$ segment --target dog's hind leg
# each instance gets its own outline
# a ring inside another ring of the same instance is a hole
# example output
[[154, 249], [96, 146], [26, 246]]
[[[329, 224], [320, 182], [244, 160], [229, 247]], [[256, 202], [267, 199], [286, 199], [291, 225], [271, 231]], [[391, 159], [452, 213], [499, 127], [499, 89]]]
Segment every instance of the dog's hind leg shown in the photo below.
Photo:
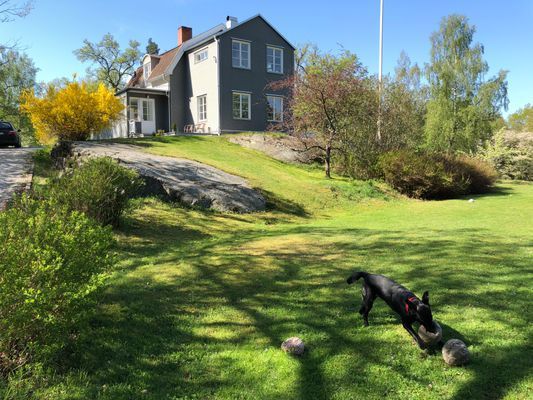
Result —
[[363, 318], [364, 322], [364, 326], [369, 326], [368, 319], [368, 315], [372, 308], [374, 300], [375, 300], [376, 296], [371, 287], [365, 282], [362, 287], [362, 294], [363, 302], [359, 311]]

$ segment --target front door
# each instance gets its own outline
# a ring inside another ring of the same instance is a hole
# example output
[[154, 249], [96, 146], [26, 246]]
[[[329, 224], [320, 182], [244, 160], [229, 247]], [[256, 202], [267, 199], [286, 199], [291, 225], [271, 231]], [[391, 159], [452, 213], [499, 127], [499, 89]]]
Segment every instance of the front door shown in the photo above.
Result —
[[130, 122], [141, 122], [141, 134], [151, 134], [155, 133], [156, 129], [155, 120], [155, 103], [154, 99], [130, 97], [129, 118]]
[[156, 129], [155, 120], [155, 104], [154, 99], [139, 99], [140, 111], [139, 115], [142, 123], [142, 134], [150, 134], [155, 133]]

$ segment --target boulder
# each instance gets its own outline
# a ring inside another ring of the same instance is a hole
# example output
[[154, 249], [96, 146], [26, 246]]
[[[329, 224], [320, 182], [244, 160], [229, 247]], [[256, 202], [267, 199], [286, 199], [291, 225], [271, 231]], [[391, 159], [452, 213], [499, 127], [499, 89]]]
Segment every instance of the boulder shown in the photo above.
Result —
[[448, 365], [453, 366], [459, 366], [468, 363], [470, 358], [470, 354], [468, 349], [465, 343], [458, 339], [449, 339], [445, 344], [442, 349], [442, 355], [444, 360]]
[[439, 325], [437, 321], [433, 321], [433, 329], [435, 333], [428, 332], [424, 326], [420, 325], [418, 332], [419, 337], [427, 344], [430, 345], [439, 342], [442, 338], [442, 329], [440, 325]]
[[281, 346], [282, 350], [292, 355], [296, 355], [298, 356], [303, 354], [305, 350], [305, 345], [301, 338], [296, 337], [292, 337], [287, 339], [281, 344]]
[[108, 142], [75, 142], [72, 151], [75, 157], [81, 158], [88, 157], [110, 157], [118, 161], [122, 166], [136, 170], [145, 182], [144, 195], [150, 195], [160, 196], [192, 207], [207, 208], [225, 212], [248, 213], [262, 211], [266, 208], [266, 201], [262, 194], [251, 187], [246, 180], [241, 177], [230, 174], [208, 165], [185, 159], [155, 155], [144, 152], [137, 146]]
[[51, 158], [56, 169], [65, 169], [67, 164], [68, 159], [74, 156], [74, 143], [70, 141], [58, 141], [53, 147], [50, 153]]

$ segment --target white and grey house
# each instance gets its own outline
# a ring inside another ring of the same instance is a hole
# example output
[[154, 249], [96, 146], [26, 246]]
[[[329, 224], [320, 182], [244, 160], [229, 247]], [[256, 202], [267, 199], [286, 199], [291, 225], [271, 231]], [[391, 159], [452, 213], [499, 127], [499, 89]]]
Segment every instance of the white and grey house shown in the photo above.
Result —
[[253, 131], [263, 131], [283, 121], [286, 91], [271, 89], [269, 83], [285, 78], [294, 72], [294, 46], [260, 14], [240, 23], [233, 17], [227, 17], [225, 24], [220, 24], [196, 36], [192, 35], [192, 29], [184, 26], [178, 28], [178, 41], [176, 47], [160, 55], [144, 55], [142, 63], [124, 89], [117, 93], [125, 105], [124, 116], [112, 129], [112, 137], [126, 137], [133, 133], [149, 135], [159, 131], [194, 132], [217, 134], [228, 132]]

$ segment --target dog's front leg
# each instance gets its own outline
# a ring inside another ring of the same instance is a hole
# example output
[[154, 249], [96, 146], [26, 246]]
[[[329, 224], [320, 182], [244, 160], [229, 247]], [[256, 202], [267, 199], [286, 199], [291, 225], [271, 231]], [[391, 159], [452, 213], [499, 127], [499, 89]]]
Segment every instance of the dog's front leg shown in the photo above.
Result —
[[426, 345], [425, 344], [414, 330], [411, 325], [411, 324], [404, 320], [402, 320], [402, 324], [403, 326], [409, 333], [414, 339], [417, 343], [418, 345], [421, 349], [425, 349], [426, 347]]

